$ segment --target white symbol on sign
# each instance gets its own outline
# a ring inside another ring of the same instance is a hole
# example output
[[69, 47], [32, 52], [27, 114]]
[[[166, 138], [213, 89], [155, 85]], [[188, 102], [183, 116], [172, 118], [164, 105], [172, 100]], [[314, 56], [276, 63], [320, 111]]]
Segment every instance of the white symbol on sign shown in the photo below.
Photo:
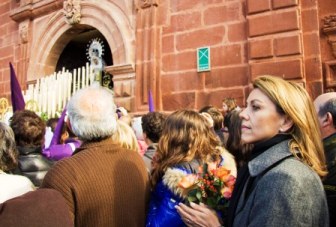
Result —
[[208, 59], [208, 49], [203, 50], [205, 51], [200, 51], [200, 59], [204, 57], [207, 59]]

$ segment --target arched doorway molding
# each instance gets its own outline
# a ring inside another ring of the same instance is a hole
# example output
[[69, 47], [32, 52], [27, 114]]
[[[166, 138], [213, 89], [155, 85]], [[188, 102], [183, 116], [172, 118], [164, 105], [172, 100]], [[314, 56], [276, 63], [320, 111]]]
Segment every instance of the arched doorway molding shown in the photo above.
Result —
[[80, 23], [74, 26], [68, 25], [61, 9], [50, 18], [49, 17], [37, 19], [36, 23], [44, 24], [41, 30], [35, 31], [32, 46], [31, 57], [28, 68], [28, 81], [34, 80], [42, 76], [51, 74], [55, 69], [56, 64], [59, 57], [66, 44], [79, 32], [84, 30], [88, 25], [97, 29], [104, 35], [111, 49], [114, 65], [134, 65], [135, 37], [131, 22], [132, 17], [129, 16], [113, 3], [108, 1], [102, 1], [99, 5], [95, 2], [81, 1], [81, 19]]

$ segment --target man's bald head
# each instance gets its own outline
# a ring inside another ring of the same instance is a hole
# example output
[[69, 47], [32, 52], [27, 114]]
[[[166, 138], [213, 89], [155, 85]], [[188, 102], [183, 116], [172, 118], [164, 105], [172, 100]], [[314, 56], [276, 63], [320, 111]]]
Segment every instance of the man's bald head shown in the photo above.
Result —
[[323, 138], [325, 138], [331, 135], [332, 134], [336, 133], [336, 92], [328, 92], [330, 93], [325, 93], [320, 95], [314, 100], [314, 104], [316, 111], [318, 115], [318, 119], [320, 126], [321, 133]]

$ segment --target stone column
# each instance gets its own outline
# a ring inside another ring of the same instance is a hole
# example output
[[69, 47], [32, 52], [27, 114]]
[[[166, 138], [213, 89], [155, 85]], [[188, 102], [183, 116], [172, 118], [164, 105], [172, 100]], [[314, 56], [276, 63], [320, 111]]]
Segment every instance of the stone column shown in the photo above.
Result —
[[148, 91], [151, 90], [153, 95], [155, 110], [161, 110], [159, 87], [160, 63], [160, 57], [161, 53], [159, 48], [159, 44], [161, 39], [160, 27], [157, 23], [158, 11], [158, 0], [138, 0], [136, 20], [137, 21], [136, 32], [136, 101], [135, 99], [137, 111], [141, 111], [148, 112]]
[[[26, 81], [27, 72], [28, 68], [30, 52], [31, 38], [32, 31], [31, 33], [31, 21], [27, 19], [19, 23], [19, 42], [17, 47], [14, 47], [18, 49], [17, 54], [16, 52], [17, 56], [18, 62], [16, 71], [19, 81]], [[22, 83], [21, 87], [24, 91], [26, 88], [26, 83]]]
[[[332, 54], [335, 59], [336, 57], [336, 14], [335, 14], [324, 17], [323, 22], [323, 26], [322, 30], [324, 33], [328, 38], [328, 42], [331, 48]], [[335, 91], [336, 87], [336, 60], [334, 59], [333, 59], [328, 61], [324, 62], [325, 68], [325, 80], [326, 90], [333, 91]]]

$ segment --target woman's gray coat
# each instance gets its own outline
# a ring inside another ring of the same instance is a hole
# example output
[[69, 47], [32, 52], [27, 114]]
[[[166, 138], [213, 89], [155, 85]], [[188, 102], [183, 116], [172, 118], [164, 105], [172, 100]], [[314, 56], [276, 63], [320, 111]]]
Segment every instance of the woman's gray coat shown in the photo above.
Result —
[[[270, 148], [258, 156], [248, 163], [249, 172], [251, 176], [247, 182], [241, 197], [239, 200], [234, 219], [233, 226], [238, 227], [246, 226], [267, 227], [278, 227], [282, 226], [295, 227], [302, 226], [321, 227], [325, 227], [329, 226], [328, 209], [325, 194], [320, 178], [312, 169], [293, 156], [289, 150], [289, 139]], [[253, 177], [256, 177], [251, 187], [246, 191], [246, 186]]]

